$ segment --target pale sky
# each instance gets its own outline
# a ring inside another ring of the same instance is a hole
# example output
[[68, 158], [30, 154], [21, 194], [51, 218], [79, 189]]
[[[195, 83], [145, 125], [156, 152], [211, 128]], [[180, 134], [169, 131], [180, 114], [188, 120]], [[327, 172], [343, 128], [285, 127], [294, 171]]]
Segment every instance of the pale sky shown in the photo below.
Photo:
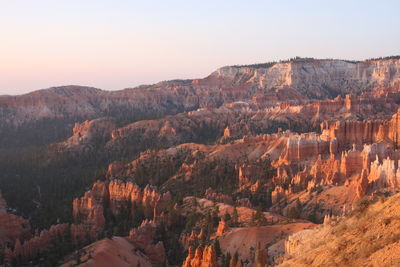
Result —
[[219, 67], [227, 65], [259, 63], [297, 56], [323, 58], [360, 59], [400, 54], [400, 1], [394, 0], [342, 0], [338, 1], [318, 0], [264, 0], [209, 0], [195, 1], [161, 0], [157, 1], [99, 0], [0, 0], [0, 94], [19, 94], [48, 87], [74, 84], [92, 86], [107, 90], [116, 90], [166, 80], [204, 77]]

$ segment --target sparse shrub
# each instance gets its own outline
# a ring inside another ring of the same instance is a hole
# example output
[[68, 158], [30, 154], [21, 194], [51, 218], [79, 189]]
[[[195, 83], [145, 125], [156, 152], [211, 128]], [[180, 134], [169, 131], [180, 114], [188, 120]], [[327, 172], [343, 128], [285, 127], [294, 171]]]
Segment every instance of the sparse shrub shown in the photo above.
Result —
[[359, 247], [359, 254], [361, 258], [367, 258], [376, 251], [382, 248], [382, 246], [380, 243], [376, 242], [370, 242], [366, 241], [368, 242], [363, 242], [363, 245]]
[[384, 218], [382, 224], [385, 226], [389, 225], [391, 222], [391, 218]]
[[288, 209], [287, 216], [289, 218], [295, 219], [300, 217], [302, 208], [302, 206], [299, 200], [297, 199], [295, 204], [291, 207]]
[[357, 202], [357, 206], [356, 210], [360, 213], [364, 213], [368, 208], [371, 203], [369, 199], [367, 198], [363, 198], [361, 199]]
[[395, 235], [391, 235], [388, 240], [388, 244], [389, 244], [400, 241], [400, 234], [393, 234]]
[[339, 236], [340, 236], [348, 230], [348, 227], [346, 223], [345, 222], [341, 222], [343, 223], [340, 223], [336, 226], [332, 232], [334, 235]]

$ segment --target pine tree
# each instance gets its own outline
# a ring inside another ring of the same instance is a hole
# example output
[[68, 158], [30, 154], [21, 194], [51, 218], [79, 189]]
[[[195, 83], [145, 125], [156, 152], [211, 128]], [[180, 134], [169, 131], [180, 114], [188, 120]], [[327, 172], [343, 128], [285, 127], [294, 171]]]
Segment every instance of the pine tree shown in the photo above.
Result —
[[215, 244], [214, 244], [217, 260], [221, 255], [222, 253], [219, 241], [217, 238], [215, 241]]
[[232, 257], [231, 256], [229, 252], [228, 252], [226, 256], [225, 263], [225, 267], [229, 267], [231, 260]]
[[234, 226], [234, 227], [238, 226], [239, 222], [239, 217], [238, 212], [236, 206], [235, 206], [233, 211], [232, 218], [232, 226]]
[[225, 216], [224, 214], [224, 219], [226, 222], [230, 222], [231, 218], [231, 216], [226, 210]]

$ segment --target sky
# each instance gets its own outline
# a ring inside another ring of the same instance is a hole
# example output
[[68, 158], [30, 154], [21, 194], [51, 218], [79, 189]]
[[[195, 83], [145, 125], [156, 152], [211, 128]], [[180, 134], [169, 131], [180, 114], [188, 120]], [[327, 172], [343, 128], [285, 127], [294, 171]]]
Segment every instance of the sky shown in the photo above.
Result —
[[208, 75], [217, 68], [228, 65], [260, 63], [300, 56], [317, 58], [362, 59], [400, 54], [400, 1], [396, 0], [278, 0], [271, 1], [251, 0], [207, 0], [197, 1], [161, 0], [157, 1], [145, 0], [103, 0], [0, 0], [0, 94], [20, 94], [39, 89], [70, 84], [91, 86], [107, 90], [115, 90], [174, 79], [202, 78]]

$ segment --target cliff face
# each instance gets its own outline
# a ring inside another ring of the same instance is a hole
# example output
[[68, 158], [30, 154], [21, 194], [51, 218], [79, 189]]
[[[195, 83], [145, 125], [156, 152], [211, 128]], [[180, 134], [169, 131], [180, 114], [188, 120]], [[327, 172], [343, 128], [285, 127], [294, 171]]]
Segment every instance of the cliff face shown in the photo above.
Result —
[[94, 184], [92, 189], [85, 193], [83, 197], [75, 199], [73, 203], [73, 214], [75, 221], [83, 224], [95, 233], [102, 232], [106, 222], [104, 212], [111, 213], [116, 219], [118, 215], [130, 209], [131, 213], [137, 212], [136, 208], [140, 205], [142, 206], [146, 217], [153, 217], [153, 221], [144, 220], [139, 227], [130, 230], [127, 239], [136, 249], [142, 250], [151, 262], [159, 264], [163, 264], [166, 259], [166, 254], [163, 242], [155, 242], [157, 231], [157, 220], [162, 212], [166, 210], [168, 204], [171, 199], [170, 193], [160, 194], [156, 188], [151, 186], [147, 186], [143, 189], [131, 182], [123, 182], [119, 180], [113, 180], [105, 182], [98, 181]]
[[360, 178], [361, 180], [360, 182], [365, 184], [366, 182], [364, 177], [368, 174], [368, 182], [367, 186], [363, 185], [362, 188], [368, 188], [372, 190], [378, 190], [384, 188], [397, 189], [400, 185], [400, 173], [398, 156], [397, 154], [394, 160], [389, 157], [385, 158], [380, 162], [378, 158], [372, 163], [370, 164], [369, 173], [367, 168], [364, 173], [362, 173]]
[[160, 194], [155, 187], [147, 186], [143, 189], [131, 182], [124, 182], [117, 180], [112, 180], [106, 183], [98, 181], [93, 185], [92, 189], [85, 193], [83, 197], [74, 199], [73, 204], [73, 214], [75, 221], [82, 223], [91, 227], [91, 229], [97, 230], [101, 230], [105, 223], [104, 210], [108, 209], [113, 215], [117, 215], [130, 207], [134, 213], [135, 204], [139, 205], [143, 205], [146, 209], [151, 211], [151, 215], [155, 218], [164, 210], [165, 210], [171, 197], [169, 193]]
[[322, 137], [326, 140], [331, 140], [336, 139], [338, 146], [342, 149], [353, 145], [354, 144], [359, 147], [366, 143], [387, 142], [398, 145], [400, 144], [398, 136], [400, 132], [399, 123], [400, 109], [398, 109], [396, 113], [392, 116], [390, 120], [375, 120], [353, 121], [355, 120], [338, 121], [330, 123], [328, 121], [324, 121], [321, 125]]
[[[287, 92], [283, 94], [287, 100], [299, 100], [305, 95], [311, 98], [333, 97], [340, 93], [354, 93], [364, 90], [377, 91], [389, 88], [393, 91], [399, 91], [399, 78], [400, 59], [383, 59], [354, 63], [338, 60], [297, 60], [285, 63], [278, 63], [265, 67], [222, 67], [204, 79], [195, 80], [163, 82], [149, 86], [143, 86], [138, 88], [109, 92], [93, 88], [74, 86], [59, 87], [43, 90], [20, 96], [0, 96], [0, 121], [5, 125], [20, 125], [33, 120], [54, 118], [63, 119], [93, 119], [97, 117], [112, 116], [117, 117], [125, 113], [133, 116], [137, 113], [150, 114], [172, 114], [197, 108], [222, 104], [242, 100], [249, 100], [267, 92], [271, 95], [266, 99], [285, 101], [280, 96], [280, 90], [294, 89], [293, 93]], [[272, 91], [279, 89], [276, 93]]]
[[108, 191], [106, 185], [102, 182], [98, 181], [93, 185], [92, 189], [85, 193], [83, 197], [74, 199], [73, 204], [73, 214], [74, 220], [78, 222], [82, 222], [91, 227], [92, 229], [97, 230], [101, 229], [105, 225], [104, 208], [103, 206], [105, 201], [109, 196]]
[[358, 92], [365, 88], [369, 90], [380, 88], [388, 88], [389, 86], [394, 89], [398, 88], [400, 80], [400, 60], [396, 59], [389, 59], [387, 60], [376, 60], [353, 63], [340, 60], [301, 60], [284, 63], [278, 63], [265, 67], [224, 67], [212, 73], [208, 80], [219, 81], [221, 86], [236, 86], [245, 82], [263, 89], [268, 90], [275, 88], [289, 87], [294, 88], [310, 97], [315, 98], [325, 97], [340, 93]]
[[295, 223], [250, 227], [240, 227], [231, 229], [218, 238], [222, 253], [233, 255], [238, 254], [237, 263], [242, 262], [248, 262], [250, 266], [254, 266], [257, 264], [264, 267], [268, 263], [269, 265], [270, 261], [269, 255], [272, 258], [282, 253], [284, 249], [281, 245], [288, 236], [299, 231], [316, 227], [315, 224], [303, 222], [295, 222]]
[[112, 118], [100, 118], [94, 120], [88, 121], [88, 120], [81, 123], [75, 123], [73, 130], [73, 135], [65, 141], [59, 144], [59, 150], [70, 150], [80, 152], [91, 150], [96, 146], [102, 143], [104, 143], [111, 139], [111, 133], [116, 127], [115, 120]]
[[[344, 144], [339, 145], [351, 146], [355, 141], [358, 145], [364, 141], [372, 141], [384, 135], [394, 139], [393, 133], [389, 129], [395, 129], [387, 123], [381, 126], [384, 120], [388, 120], [393, 110], [397, 109], [400, 101], [400, 94], [386, 94], [375, 97], [366, 93], [361, 96], [347, 95], [345, 99], [338, 97], [332, 100], [311, 101], [300, 104], [285, 102], [281, 103], [274, 101], [273, 107], [265, 109], [263, 104], [238, 102], [223, 105], [218, 108], [202, 108], [191, 112], [168, 116], [157, 120], [144, 120], [128, 124], [122, 127], [115, 127], [113, 119], [103, 118], [76, 124], [73, 136], [57, 145], [59, 152], [71, 152], [73, 156], [78, 156], [86, 152], [93, 152], [94, 148], [104, 154], [116, 159], [121, 155], [131, 155], [150, 148], [156, 148], [160, 146], [172, 146], [189, 142], [202, 143], [211, 140], [216, 140], [220, 143], [226, 143], [245, 136], [253, 136], [263, 133], [272, 133], [280, 129], [292, 129], [298, 132], [304, 132], [318, 129], [321, 123], [322, 129], [327, 137], [332, 139], [337, 135]], [[311, 133], [308, 137], [304, 136], [300, 142], [313, 142]], [[361, 132], [363, 139], [357, 139]], [[359, 118], [367, 118], [360, 122]]]
[[[9, 125], [18, 126], [34, 120], [49, 119], [71, 120], [94, 119], [100, 117], [110, 116], [119, 117], [128, 115], [139, 118], [147, 117], [150, 113], [173, 114], [198, 107], [199, 103], [197, 97], [191, 92], [190, 87], [172, 82], [165, 85], [160, 84], [136, 89], [127, 89], [113, 92], [103, 91], [98, 89], [78, 86], [69, 86], [59, 87], [36, 91], [25, 95], [17, 96], [4, 96], [0, 97], [0, 108], [2, 116], [2, 124]], [[180, 88], [179, 93], [176, 89], [176, 86]], [[138, 116], [140, 112], [142, 116]]]
[[285, 154], [280, 159], [288, 162], [295, 161], [301, 161], [306, 160], [310, 158], [316, 158], [319, 154], [326, 153], [329, 148], [329, 144], [323, 140], [316, 134], [304, 134], [300, 135], [293, 135], [288, 137], [287, 141], [286, 150]]
[[220, 266], [217, 263], [216, 259], [216, 255], [214, 246], [210, 245], [208, 245], [203, 248], [202, 246], [197, 247], [194, 253], [194, 247], [189, 247], [189, 253], [187, 257], [183, 263], [182, 267], [216, 267]]

